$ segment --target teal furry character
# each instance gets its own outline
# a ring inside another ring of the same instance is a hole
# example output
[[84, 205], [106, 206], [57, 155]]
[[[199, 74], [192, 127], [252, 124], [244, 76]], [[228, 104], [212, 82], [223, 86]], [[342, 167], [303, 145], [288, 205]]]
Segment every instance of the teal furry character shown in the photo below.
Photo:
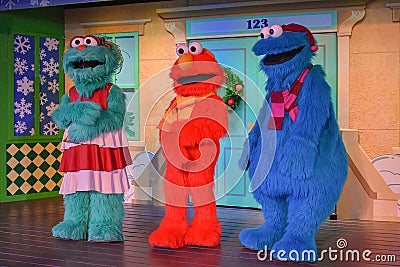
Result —
[[[251, 249], [260, 250], [269, 249], [274, 258], [281, 260], [306, 261], [314, 262], [318, 260], [315, 235], [319, 227], [334, 209], [347, 176], [348, 166], [346, 152], [339, 131], [331, 98], [331, 89], [326, 81], [324, 72], [320, 65], [312, 66], [311, 61], [318, 47], [310, 31], [303, 26], [297, 24], [275, 25], [261, 29], [261, 39], [253, 46], [253, 51], [257, 56], [261, 56], [260, 67], [268, 76], [266, 87], [267, 94], [256, 123], [252, 130], [240, 161], [241, 167], [248, 168], [254, 197], [262, 207], [265, 222], [260, 226], [243, 230], [239, 237], [242, 244]], [[268, 167], [271, 159], [273, 159], [270, 171]]]
[[63, 67], [76, 84], [63, 97], [61, 103], [51, 116], [60, 127], [65, 129], [61, 148], [64, 152], [59, 170], [65, 173], [59, 193], [64, 195], [64, 220], [52, 229], [53, 237], [76, 240], [85, 239], [97, 242], [123, 241], [122, 221], [124, 217], [123, 194], [128, 188], [127, 172], [125, 168], [130, 160], [127, 151], [127, 141], [123, 126], [125, 111], [125, 96], [119, 88], [111, 83], [112, 76], [122, 65], [122, 57], [118, 46], [95, 36], [73, 37], [69, 49], [65, 54], [63, 60]]

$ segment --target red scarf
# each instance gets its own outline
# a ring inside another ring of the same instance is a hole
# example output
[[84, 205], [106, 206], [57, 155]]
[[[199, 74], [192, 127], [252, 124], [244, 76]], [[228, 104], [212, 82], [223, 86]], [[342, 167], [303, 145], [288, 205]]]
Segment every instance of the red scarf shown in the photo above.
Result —
[[271, 115], [270, 119], [268, 123], [268, 128], [271, 129], [281, 130], [282, 128], [285, 112], [288, 112], [290, 117], [294, 123], [296, 120], [298, 113], [298, 106], [295, 102], [296, 99], [304, 82], [304, 80], [309, 71], [313, 67], [311, 64], [309, 67], [303, 70], [303, 71], [294, 83], [291, 85], [290, 90], [287, 89], [283, 91], [273, 91], [270, 93], [271, 105]]

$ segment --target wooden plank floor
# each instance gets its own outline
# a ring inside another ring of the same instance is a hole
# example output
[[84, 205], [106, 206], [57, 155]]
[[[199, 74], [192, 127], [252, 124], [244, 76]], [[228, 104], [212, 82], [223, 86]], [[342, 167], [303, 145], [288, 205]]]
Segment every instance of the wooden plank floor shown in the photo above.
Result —
[[[377, 262], [348, 262], [340, 261], [332, 262], [326, 256], [324, 261], [314, 264], [299, 264], [275, 261], [258, 261], [257, 252], [244, 248], [238, 240], [238, 234], [243, 228], [255, 226], [263, 222], [261, 211], [256, 210], [218, 207], [218, 216], [222, 224], [222, 240], [221, 245], [215, 248], [186, 247], [178, 250], [159, 248], [152, 248], [147, 241], [148, 236], [158, 225], [164, 213], [164, 208], [160, 207], [140, 205], [125, 205], [126, 213], [124, 224], [125, 242], [117, 243], [93, 243], [85, 241], [69, 241], [54, 239], [51, 234], [51, 227], [60, 221], [63, 216], [63, 210], [62, 197], [9, 203], [0, 203], [0, 266], [172, 266], [176, 267], [185, 266], [227, 266], [231, 267], [260, 266], [378, 266]], [[321, 227], [317, 235], [317, 245], [320, 250], [332, 248], [337, 249], [336, 243], [339, 238], [345, 238], [348, 243], [348, 247], [342, 250], [351, 249], [357, 249], [361, 252], [366, 249], [372, 250], [371, 258], [378, 254], [385, 255], [396, 255], [397, 262], [387, 262], [378, 264], [385, 266], [400, 266], [400, 223], [364, 221], [339, 221], [326, 221]], [[189, 217], [193, 217], [193, 212], [190, 208]]]

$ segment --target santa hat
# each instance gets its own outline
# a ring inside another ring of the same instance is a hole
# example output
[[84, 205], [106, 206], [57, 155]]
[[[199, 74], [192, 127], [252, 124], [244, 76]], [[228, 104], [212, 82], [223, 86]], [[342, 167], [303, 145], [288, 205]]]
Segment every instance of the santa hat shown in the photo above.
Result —
[[316, 45], [315, 40], [312, 34], [309, 29], [303, 26], [298, 24], [292, 23], [293, 24], [283, 25], [281, 26], [284, 31], [287, 32], [305, 32], [309, 41], [311, 45], [310, 49], [312, 52], [316, 52], [318, 50], [318, 46]]

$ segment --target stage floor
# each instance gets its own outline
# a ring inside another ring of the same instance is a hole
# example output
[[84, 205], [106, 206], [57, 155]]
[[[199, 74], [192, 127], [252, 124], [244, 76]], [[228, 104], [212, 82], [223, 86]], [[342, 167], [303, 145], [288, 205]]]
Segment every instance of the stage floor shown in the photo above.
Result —
[[[125, 242], [117, 243], [92, 243], [85, 241], [69, 241], [54, 239], [51, 234], [51, 227], [63, 219], [63, 208], [62, 197], [51, 198], [29, 201], [6, 203], [0, 203], [0, 266], [172, 266], [176, 267], [185, 266], [227, 266], [231, 267], [264, 266], [307, 266], [375, 266], [379, 265], [390, 266], [400, 266], [400, 223], [364, 221], [327, 221], [321, 227], [317, 235], [317, 244], [319, 251], [331, 249], [331, 259], [337, 258], [336, 262], [329, 259], [329, 252], [324, 254], [324, 260], [316, 264], [296, 264], [287, 262], [269, 261], [268, 257], [264, 261], [257, 259], [257, 252], [244, 248], [238, 240], [238, 234], [243, 228], [255, 226], [263, 222], [262, 214], [259, 210], [219, 207], [217, 212], [222, 225], [222, 241], [220, 246], [213, 248], [187, 247], [176, 250], [160, 248], [152, 248], [147, 241], [148, 236], [158, 225], [164, 214], [164, 207], [125, 204], [126, 214], [124, 224]], [[341, 238], [346, 240], [347, 247], [339, 249], [336, 242]], [[360, 262], [352, 261], [353, 250], [357, 250], [360, 256]], [[363, 253], [372, 260], [368, 262], [361, 257]], [[378, 259], [385, 259], [392, 262], [377, 262]], [[193, 209], [189, 210], [189, 216], [193, 217]], [[373, 251], [369, 256], [367, 250]], [[398, 262], [393, 262], [395, 256]]]

